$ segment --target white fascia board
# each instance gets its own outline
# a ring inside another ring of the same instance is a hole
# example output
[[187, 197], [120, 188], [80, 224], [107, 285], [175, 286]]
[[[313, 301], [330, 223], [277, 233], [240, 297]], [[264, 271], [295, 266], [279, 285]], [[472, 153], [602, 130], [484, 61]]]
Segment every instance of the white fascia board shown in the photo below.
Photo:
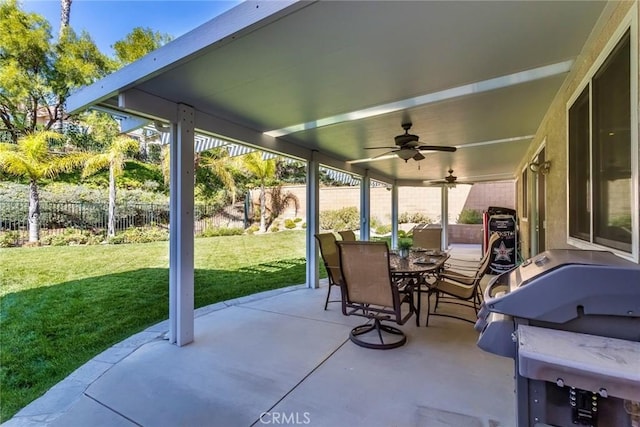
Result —
[[116, 108], [100, 105], [98, 105], [91, 108], [91, 109], [103, 112], [109, 114], [117, 120], [119, 124], [119, 128], [121, 133], [128, 133], [145, 126], [149, 124], [150, 120], [146, 118], [128, 114]]
[[307, 149], [267, 135], [254, 129], [243, 126], [220, 117], [215, 116], [201, 111], [196, 111], [195, 122], [196, 130], [223, 138], [223, 139], [271, 152], [280, 153], [304, 160], [309, 160], [311, 155], [311, 151]]
[[123, 119], [119, 121], [120, 131], [122, 133], [128, 133], [141, 128], [149, 124], [151, 122], [147, 119], [133, 116], [128, 116]]
[[201, 54], [203, 50], [220, 46], [230, 42], [254, 30], [258, 27], [266, 26], [282, 17], [310, 4], [311, 3], [295, 0], [280, 0], [276, 1], [246, 1], [134, 62], [94, 83], [75, 92], [67, 99], [67, 108], [70, 113], [76, 113], [90, 106], [104, 101], [115, 96], [121, 91], [134, 87], [138, 84], [154, 77], [166, 70], [188, 61], [194, 56]]
[[118, 94], [118, 108], [125, 112], [142, 117], [146, 117], [155, 120], [159, 120], [173, 122], [177, 122], [177, 106], [178, 104], [148, 93], [136, 89], [132, 89]]

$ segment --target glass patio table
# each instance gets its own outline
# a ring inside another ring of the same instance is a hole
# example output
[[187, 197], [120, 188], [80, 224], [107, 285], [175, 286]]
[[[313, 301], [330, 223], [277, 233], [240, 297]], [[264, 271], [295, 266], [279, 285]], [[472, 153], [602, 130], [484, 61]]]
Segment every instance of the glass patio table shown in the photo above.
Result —
[[[416, 313], [418, 325], [420, 319], [422, 292], [427, 293], [427, 298], [430, 298], [432, 291], [431, 285], [433, 284], [442, 270], [446, 261], [449, 257], [448, 253], [440, 251], [424, 250], [411, 250], [407, 258], [402, 258], [395, 252], [390, 252], [390, 263], [392, 279], [397, 283], [405, 286], [417, 293], [417, 302]], [[430, 304], [428, 300], [428, 310]]]

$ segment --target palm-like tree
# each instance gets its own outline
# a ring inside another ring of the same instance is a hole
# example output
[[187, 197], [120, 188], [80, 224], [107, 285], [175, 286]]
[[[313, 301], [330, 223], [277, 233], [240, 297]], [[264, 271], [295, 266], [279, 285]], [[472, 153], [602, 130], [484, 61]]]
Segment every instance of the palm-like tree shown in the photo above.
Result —
[[107, 236], [111, 237], [115, 236], [116, 196], [116, 181], [118, 177], [122, 175], [126, 159], [139, 150], [138, 143], [134, 140], [126, 136], [122, 135], [115, 138], [111, 143], [106, 151], [101, 153], [97, 153], [87, 158], [84, 164], [82, 176], [85, 177], [92, 175], [104, 169], [109, 169], [109, 198], [108, 221]]
[[260, 194], [259, 198], [260, 202], [260, 232], [266, 232], [266, 184], [268, 180], [275, 178], [276, 168], [276, 163], [275, 159], [263, 159], [261, 152], [255, 151], [242, 156], [242, 162], [247, 172], [254, 176], [258, 183], [260, 188]]
[[[70, 21], [70, 16], [71, 10], [72, 0], [61, 0], [61, 15], [59, 33], [59, 43], [62, 43], [66, 32], [69, 27]], [[64, 100], [61, 96], [58, 99], [58, 104], [56, 108], [56, 114], [60, 126], [59, 130], [61, 134], [63, 132], [64, 112]]]
[[[237, 188], [234, 173], [235, 166], [236, 162], [229, 155], [228, 151], [223, 148], [216, 148], [201, 152], [196, 154], [195, 161], [196, 170], [201, 169], [205, 169], [216, 178], [225, 193], [231, 200], [232, 205], [235, 204], [235, 200]], [[211, 180], [206, 180], [200, 185], [207, 186], [211, 186]], [[196, 184], [198, 184], [199, 177], [196, 171]], [[219, 188], [219, 184], [214, 186]]]
[[72, 0], [61, 0], [61, 10], [60, 33], [61, 37], [65, 29], [69, 26], [70, 20], [70, 14], [71, 10]]
[[52, 178], [63, 172], [68, 172], [81, 166], [86, 156], [80, 153], [54, 153], [49, 150], [49, 142], [53, 140], [60, 140], [64, 137], [59, 134], [48, 130], [29, 134], [19, 139], [18, 144], [0, 144], [0, 169], [11, 175], [29, 180], [29, 199], [28, 220], [29, 242], [38, 242], [40, 237], [40, 209], [38, 185], [45, 178]]

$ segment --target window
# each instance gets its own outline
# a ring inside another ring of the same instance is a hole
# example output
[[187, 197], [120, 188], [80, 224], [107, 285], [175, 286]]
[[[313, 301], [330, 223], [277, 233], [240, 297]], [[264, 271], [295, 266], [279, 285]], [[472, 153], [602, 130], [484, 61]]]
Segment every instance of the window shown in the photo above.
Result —
[[632, 252], [632, 219], [631, 111], [630, 36], [627, 32], [595, 73], [590, 81], [568, 110], [569, 168], [569, 235], [574, 238], [627, 252]]
[[569, 110], [569, 204], [570, 214], [569, 227], [571, 236], [584, 240], [590, 241], [590, 218], [591, 214], [590, 189], [590, 168], [589, 107], [589, 92], [587, 87], [581, 94]]
[[528, 216], [528, 196], [529, 198], [528, 191], [528, 168], [526, 165], [522, 172], [521, 179], [521, 184], [522, 204], [521, 217], [525, 220]]

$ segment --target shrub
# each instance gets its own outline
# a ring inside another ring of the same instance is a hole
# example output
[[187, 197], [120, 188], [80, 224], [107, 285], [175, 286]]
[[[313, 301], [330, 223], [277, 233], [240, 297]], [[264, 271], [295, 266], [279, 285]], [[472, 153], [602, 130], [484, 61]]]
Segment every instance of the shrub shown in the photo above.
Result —
[[302, 221], [302, 218], [296, 217], [293, 221], [296, 223], [298, 223]]
[[255, 233], [259, 230], [259, 226], [256, 224], [254, 224], [245, 230], [246, 234], [250, 234], [251, 235]]
[[164, 241], [169, 240], [169, 235], [168, 230], [156, 227], [132, 227], [122, 232], [115, 235], [117, 236], [109, 238], [108, 242], [112, 244], [131, 243], [145, 243], [157, 241]]
[[272, 232], [276, 232], [280, 231], [280, 230], [278, 226], [273, 226], [268, 229]]
[[225, 236], [242, 235], [244, 232], [243, 228], [239, 227], [223, 227], [225, 228], [221, 228], [221, 236]]
[[472, 209], [463, 209], [458, 216], [457, 221], [458, 224], [482, 224], [482, 214], [478, 210]]
[[391, 225], [381, 225], [375, 228], [375, 233], [380, 235], [384, 235], [390, 233], [392, 229]]
[[0, 248], [6, 248], [16, 246], [18, 245], [18, 241], [20, 237], [20, 235], [18, 231], [9, 231], [0, 234]]
[[58, 246], [77, 245], [93, 245], [101, 243], [103, 240], [103, 234], [95, 234], [88, 230], [82, 230], [74, 228], [67, 228], [61, 233], [53, 233], [42, 237], [40, 242], [44, 245]]
[[236, 227], [235, 228], [225, 227], [208, 227], [197, 237], [213, 237], [222, 236], [241, 235], [244, 233], [244, 229]]
[[434, 221], [426, 215], [418, 212], [414, 213], [406, 213], [406, 212], [399, 215], [398, 221], [400, 224], [407, 223], [411, 223], [430, 224]]
[[284, 227], [287, 229], [292, 229], [296, 228], [297, 225], [295, 221], [291, 219], [285, 219], [284, 223]]
[[346, 207], [341, 209], [321, 211], [319, 214], [320, 229], [327, 230], [359, 229], [360, 223], [359, 210], [355, 207]]

